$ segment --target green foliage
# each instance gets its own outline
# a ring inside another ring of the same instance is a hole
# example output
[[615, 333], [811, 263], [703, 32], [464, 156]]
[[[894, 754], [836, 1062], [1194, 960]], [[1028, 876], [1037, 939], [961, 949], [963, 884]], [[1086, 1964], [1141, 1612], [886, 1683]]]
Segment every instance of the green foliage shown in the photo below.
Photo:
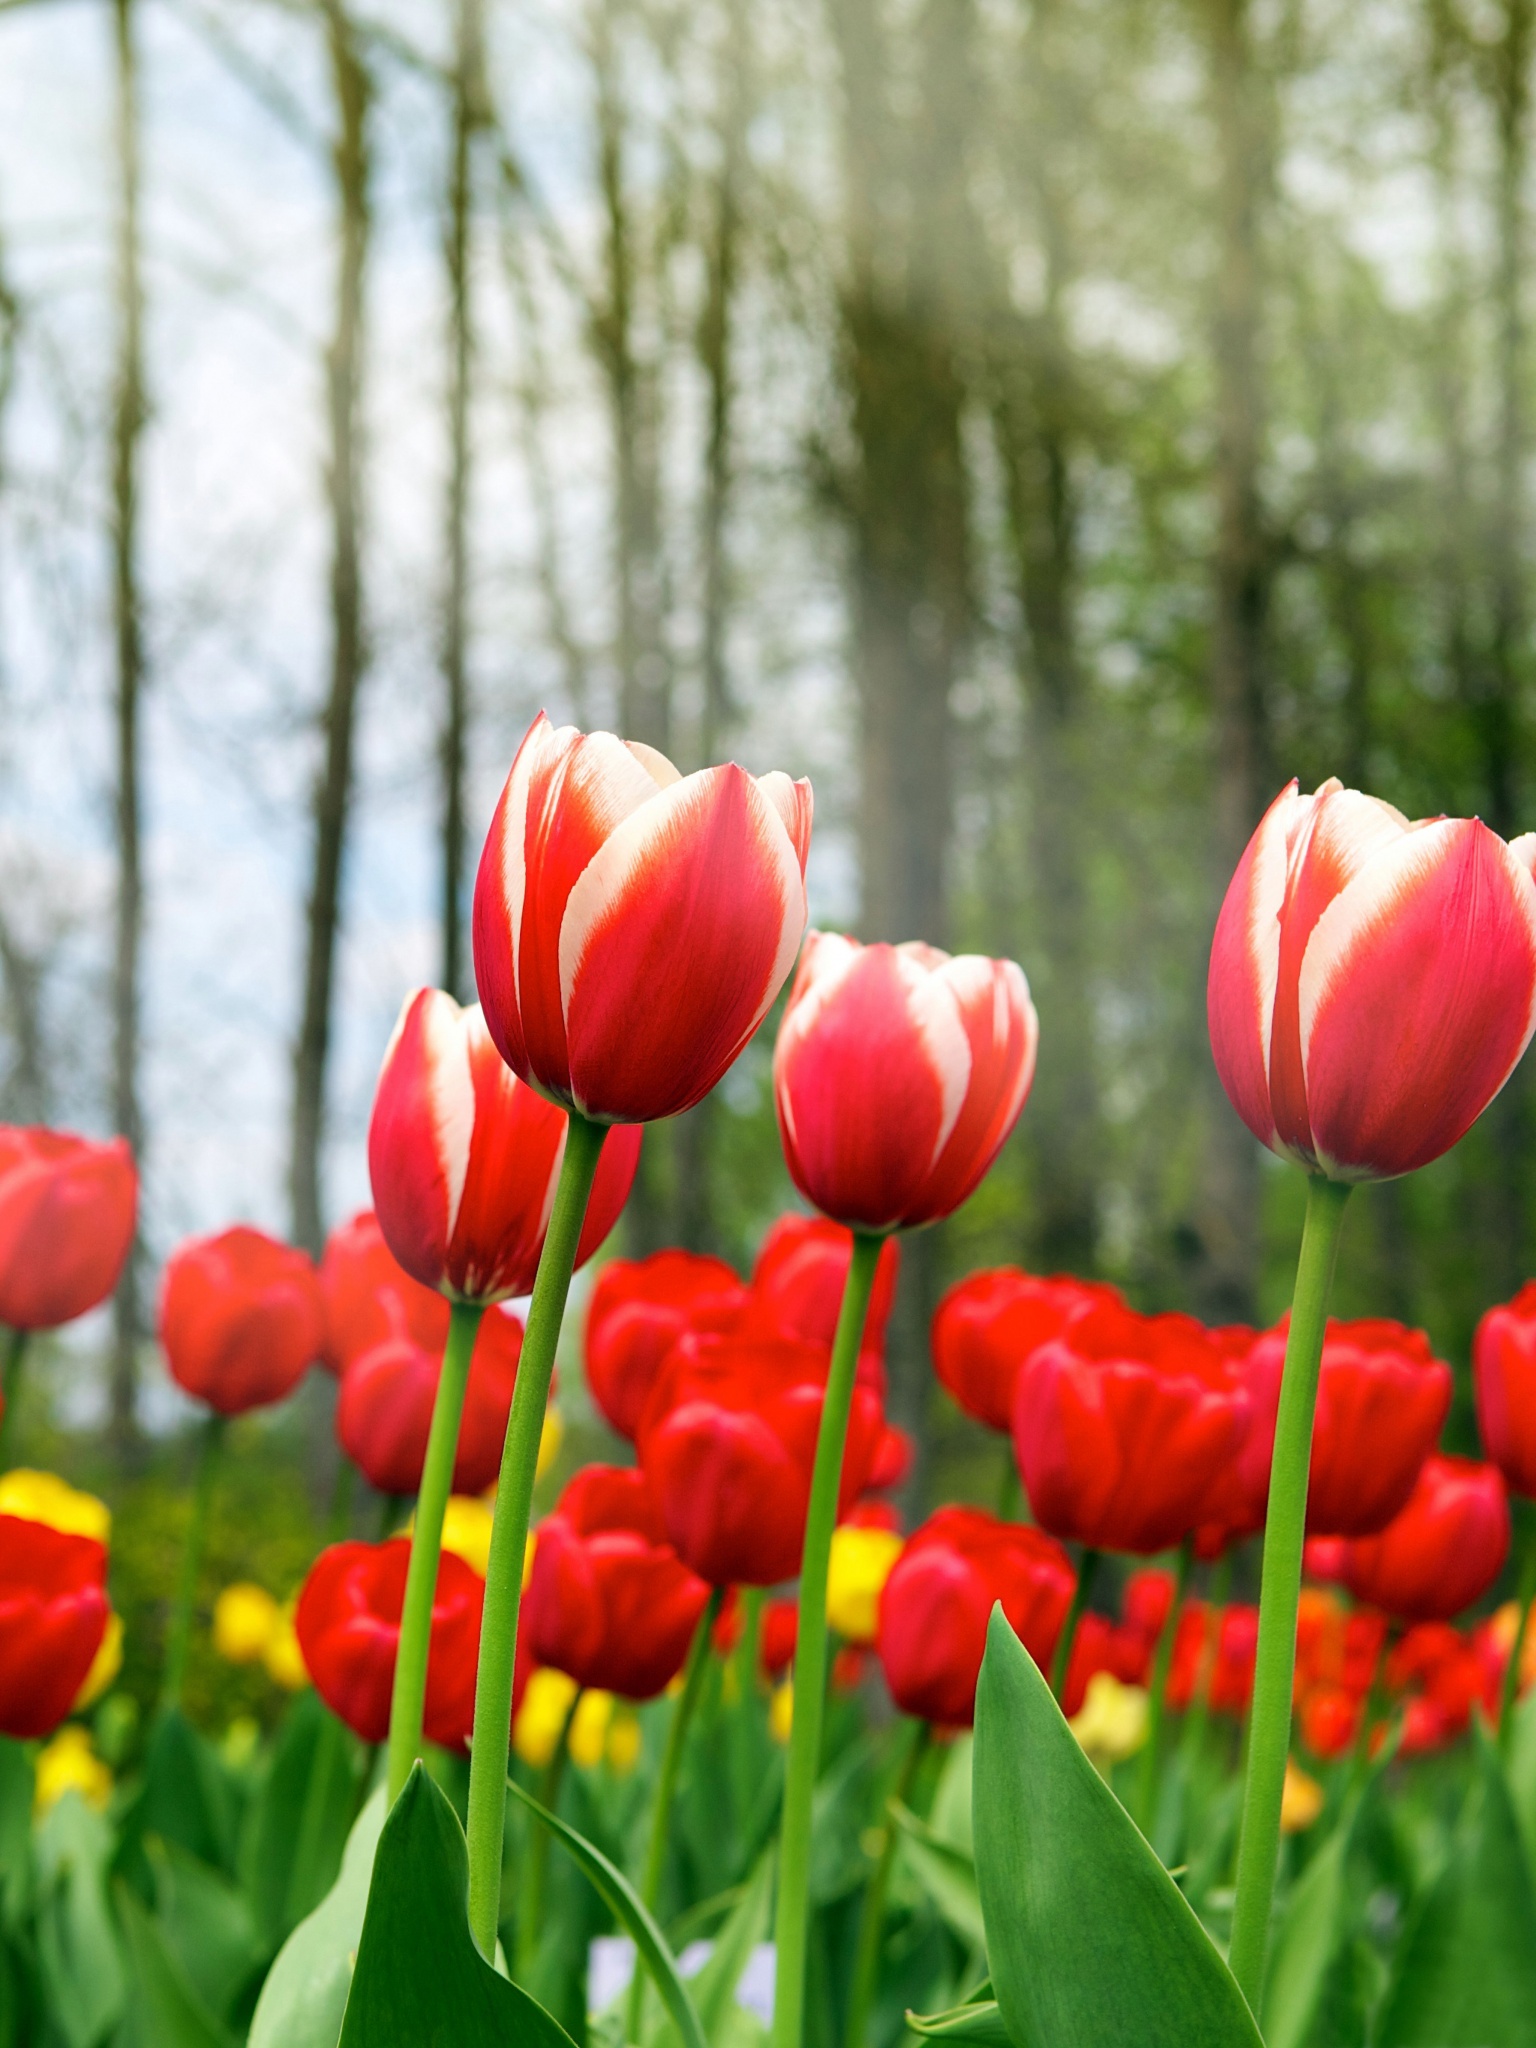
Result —
[[376, 1851], [387, 1811], [383, 1786], [374, 1792], [350, 1832], [338, 1878], [323, 1900], [289, 1935], [266, 1978], [252, 2021], [248, 2048], [337, 2048], [363, 1927]]

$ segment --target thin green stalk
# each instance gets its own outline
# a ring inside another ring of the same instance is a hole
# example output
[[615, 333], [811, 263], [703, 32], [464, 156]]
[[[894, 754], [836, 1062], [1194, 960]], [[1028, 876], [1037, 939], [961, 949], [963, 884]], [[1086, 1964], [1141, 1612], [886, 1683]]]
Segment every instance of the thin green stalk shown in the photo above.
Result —
[[14, 1422], [15, 1410], [20, 1388], [23, 1362], [29, 1336], [28, 1330], [16, 1329], [10, 1332], [3, 1368], [0, 1372], [0, 1399], [4, 1399], [0, 1411], [0, 1471], [7, 1469], [9, 1441]]
[[1080, 1620], [1088, 1605], [1102, 1553], [1092, 1548], [1085, 1548], [1080, 1557], [1077, 1578], [1071, 1602], [1053, 1655], [1050, 1680], [1052, 1692], [1059, 1703], [1064, 1697], [1072, 1650]]
[[1533, 1600], [1536, 1596], [1536, 1528], [1524, 1531], [1524, 1546], [1518, 1593], [1519, 1612], [1517, 1626], [1501, 1688], [1497, 1734], [1500, 1747], [1506, 1749], [1511, 1738], [1513, 1710], [1518, 1696], [1520, 1667], [1529, 1625]]
[[327, 1527], [327, 1543], [335, 1543], [346, 1539], [350, 1530], [356, 1487], [357, 1467], [346, 1454], [342, 1453], [338, 1463]]
[[[549, 1851], [549, 1832], [540, 1819], [530, 1812], [522, 1867], [520, 1871], [515, 1946], [515, 1977], [525, 1984], [536, 1960]], [[580, 1688], [572, 1696], [556, 1744], [540, 1778], [537, 1799], [550, 1813], [556, 1810], [567, 1757], [570, 1730], [582, 1695]]]
[[162, 1709], [181, 1705], [197, 1588], [217, 1467], [226, 1429], [226, 1418], [217, 1412], [209, 1414], [201, 1430], [190, 1518], [183, 1549], [180, 1582], [168, 1632], [161, 1698]]
[[462, 1413], [476, 1336], [484, 1310], [483, 1303], [454, 1301], [437, 1387], [414, 1519], [395, 1670], [388, 1741], [387, 1799], [391, 1806], [406, 1784], [413, 1762], [423, 1754], [423, 1723], [432, 1617], [439, 1566], [444, 1517], [451, 1490]]
[[775, 1925], [776, 1969], [772, 2048], [801, 2048], [808, 1930], [812, 1802], [819, 1768], [827, 1673], [826, 1591], [831, 1543], [837, 1515], [844, 1452], [862, 1334], [883, 1237], [857, 1231], [836, 1330], [815, 1455], [802, 1558], [798, 1633], [793, 1675], [794, 1710], [782, 1808], [779, 1883]]
[[400, 1497], [386, 1492], [379, 1497], [379, 1517], [376, 1541], [381, 1543], [390, 1539], [396, 1532], [402, 1518], [402, 1506]]
[[[654, 1793], [647, 1851], [639, 1893], [645, 1905], [654, 1910], [659, 1895], [665, 1860], [667, 1828], [688, 1730], [694, 1715], [708, 1663], [712, 1632], [723, 1598], [723, 1588], [713, 1589], [696, 1629], [685, 1664], [682, 1689], [674, 1705]], [[645, 1978], [637, 1963], [630, 1988], [626, 2041], [638, 2042]]]
[[1151, 1838], [1161, 1761], [1167, 1687], [1177, 1633], [1179, 1613], [1186, 1594], [1193, 1557], [1193, 1536], [1182, 1543], [1178, 1555], [1171, 1606], [1158, 1638], [1151, 1676], [1147, 1735], [1141, 1757], [1137, 1802], [1137, 1816], [1144, 1835]]
[[1306, 1214], [1279, 1401], [1264, 1544], [1257, 1656], [1229, 1962], [1253, 2012], [1259, 2010], [1277, 1863], [1284, 1778], [1289, 1749], [1296, 1629], [1314, 1412], [1327, 1310], [1349, 1185], [1314, 1176], [1309, 1181]]
[[540, 1439], [557, 1344], [588, 1199], [608, 1128], [572, 1112], [555, 1200], [535, 1282], [503, 1452], [488, 1563], [480, 1643], [468, 1801], [469, 1921], [476, 1942], [486, 1959], [493, 1957], [500, 1903], [512, 1684], [525, 1549]]
[[998, 1520], [1028, 1519], [1016, 1462], [1010, 1444], [1006, 1450], [996, 1509]]
[[[845, 2048], [864, 2048], [877, 1986], [886, 1897], [896, 1850], [897, 1831], [891, 1819], [888, 1800], [882, 1810], [881, 1849], [862, 1902], [844, 2036]], [[931, 1731], [928, 1721], [915, 1722], [896, 1774], [890, 1800], [905, 1805], [909, 1802], [912, 1785], [929, 1743]]]

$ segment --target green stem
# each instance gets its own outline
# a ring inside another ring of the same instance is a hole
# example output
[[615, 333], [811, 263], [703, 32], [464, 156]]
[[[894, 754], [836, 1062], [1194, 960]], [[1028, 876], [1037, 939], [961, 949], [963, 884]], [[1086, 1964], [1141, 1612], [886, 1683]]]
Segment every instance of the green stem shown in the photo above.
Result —
[[326, 1543], [333, 1544], [346, 1539], [350, 1531], [353, 1505], [356, 1487], [357, 1467], [346, 1454], [342, 1453], [338, 1463], [327, 1527]]
[[468, 1801], [469, 1921], [476, 1943], [487, 1960], [493, 1957], [500, 1903], [512, 1684], [525, 1549], [540, 1439], [557, 1344], [588, 1199], [608, 1128], [572, 1111], [554, 1204], [535, 1282], [503, 1452], [488, 1563], [480, 1643]]
[[183, 1550], [179, 1587], [168, 1633], [161, 1696], [162, 1709], [180, 1705], [183, 1692], [197, 1588], [218, 1461], [226, 1427], [226, 1418], [217, 1412], [209, 1414], [201, 1430], [191, 1512]]
[[1092, 1548], [1085, 1548], [1080, 1557], [1077, 1578], [1071, 1602], [1053, 1655], [1050, 1679], [1052, 1691], [1059, 1703], [1064, 1697], [1072, 1650], [1080, 1620], [1088, 1605], [1102, 1553]]
[[[648, 1845], [640, 1889], [642, 1902], [653, 1911], [659, 1895], [665, 1860], [668, 1821], [675, 1792], [688, 1729], [693, 1718], [708, 1663], [712, 1631], [723, 1600], [723, 1588], [713, 1589], [696, 1629], [686, 1661], [682, 1689], [674, 1705], [654, 1794]], [[626, 2042], [638, 2042], [645, 1977], [637, 1962], [630, 1988]]]
[[[515, 1949], [515, 1975], [525, 1985], [536, 1961], [549, 1852], [549, 1832], [540, 1819], [530, 1811], [519, 1885]], [[557, 1742], [540, 1778], [537, 1796], [541, 1805], [551, 1812], [556, 1811], [567, 1757], [570, 1731], [582, 1694], [579, 1688], [571, 1699]]]
[[15, 1409], [20, 1387], [23, 1361], [30, 1333], [23, 1328], [10, 1331], [3, 1368], [0, 1372], [0, 1471], [7, 1469], [9, 1441], [14, 1422]]
[[476, 1336], [484, 1310], [483, 1303], [454, 1301], [435, 1397], [414, 1519], [395, 1670], [388, 1741], [387, 1800], [391, 1806], [404, 1788], [414, 1761], [422, 1754], [424, 1709], [433, 1611], [446, 1506], [451, 1491], [462, 1412]]
[[[891, 1820], [888, 1800], [883, 1808], [882, 1845], [862, 1903], [844, 2037], [845, 2048], [863, 2048], [876, 1993], [888, 1884], [896, 1853], [897, 1831]], [[929, 1743], [931, 1731], [927, 1721], [916, 1722], [899, 1767], [890, 1798], [904, 1805], [909, 1802], [912, 1785]]]
[[1327, 1310], [1349, 1185], [1314, 1176], [1309, 1181], [1306, 1214], [1279, 1401], [1264, 1544], [1257, 1654], [1229, 1963], [1252, 2011], [1259, 2009], [1277, 1863], [1284, 1778], [1289, 1749], [1296, 1628], [1314, 1414]]
[[827, 1671], [826, 1591], [831, 1543], [838, 1510], [843, 1459], [862, 1334], [883, 1237], [857, 1231], [836, 1330], [817, 1441], [802, 1557], [798, 1633], [793, 1675], [794, 1710], [783, 1797], [778, 1895], [775, 1921], [776, 1975], [772, 2048], [801, 2048], [808, 1930], [812, 1804], [820, 1758]]
[[[1023, 1502], [1022, 1489], [1011, 1443], [1007, 1448], [999, 1490], [996, 1511], [997, 1518], [1006, 1521], [1020, 1519]], [[1027, 1510], [1023, 1518], [1027, 1520]]]
[[1187, 1589], [1193, 1557], [1193, 1536], [1188, 1536], [1179, 1549], [1170, 1609], [1158, 1638], [1151, 1676], [1147, 1737], [1142, 1751], [1137, 1798], [1138, 1819], [1144, 1835], [1151, 1840], [1161, 1759], [1167, 1687], [1177, 1633], [1179, 1614]]
[[1536, 1529], [1526, 1531], [1518, 1593], [1519, 1612], [1517, 1626], [1501, 1688], [1497, 1734], [1500, 1747], [1507, 1749], [1511, 1736], [1513, 1710], [1518, 1696], [1520, 1668], [1531, 1615], [1532, 1603], [1536, 1596]]

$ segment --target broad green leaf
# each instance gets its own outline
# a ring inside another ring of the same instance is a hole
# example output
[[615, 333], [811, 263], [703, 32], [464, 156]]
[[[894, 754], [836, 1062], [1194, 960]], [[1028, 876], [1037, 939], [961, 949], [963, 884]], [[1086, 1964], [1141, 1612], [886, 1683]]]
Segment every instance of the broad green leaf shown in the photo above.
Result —
[[978, 1688], [973, 1777], [973, 1810], [977, 1876], [996, 1997], [1015, 2048], [1099, 2048], [1099, 2044], [1134, 2042], [1137, 2048], [1259, 2048], [1260, 2036], [1237, 1984], [1187, 1902], [1079, 1746], [1035, 1664], [995, 1606]]
[[1477, 1738], [1477, 1776], [1449, 1864], [1429, 1891], [1406, 1934], [1377, 2035], [1378, 2048], [1530, 2048], [1536, 2041], [1536, 1901], [1499, 1755], [1481, 1733]]
[[175, 1706], [158, 1713], [149, 1736], [142, 1783], [133, 1816], [133, 1830], [140, 1839], [153, 1835], [176, 1842], [206, 1864], [231, 1869], [236, 1829], [236, 1793], [216, 1752]]
[[658, 1925], [622, 1872], [581, 1834], [536, 1800], [511, 1778], [508, 1787], [539, 1818], [577, 1863], [636, 1945], [638, 1961], [646, 1968], [685, 2048], [706, 2048], [705, 2031], [692, 1999], [677, 1970], [676, 1962]]
[[129, 1886], [120, 1881], [115, 1888], [115, 1899], [130, 1965], [130, 1987], [125, 2035], [132, 2048], [233, 2048], [233, 2036], [210, 2014], [167, 1946], [162, 1933]]
[[937, 2014], [922, 2016], [909, 2012], [906, 2017], [908, 2027], [915, 2033], [948, 2042], [961, 2041], [977, 2044], [977, 2048], [1012, 2048], [1011, 2039], [995, 1999], [986, 1999], [953, 2008]]
[[949, 1744], [928, 1817], [928, 1826], [934, 1836], [958, 1850], [970, 1861], [974, 1861], [972, 1808], [973, 1736], [967, 1732]]
[[1293, 1890], [1275, 1937], [1264, 1990], [1263, 2031], [1268, 2048], [1306, 2048], [1324, 1998], [1329, 1976], [1350, 1936], [1352, 1917], [1347, 1911], [1346, 1874], [1351, 1828], [1341, 1825], [1315, 1855]]
[[885, 1745], [875, 1736], [867, 1735], [847, 1746], [817, 1783], [813, 1803], [809, 1896], [814, 1907], [828, 1905], [866, 1884], [872, 1863], [861, 1843], [862, 1834], [876, 1808], [885, 1782]]
[[257, 1928], [249, 1901], [228, 1880], [175, 1845], [153, 1837], [145, 1846], [155, 1884], [156, 1917], [165, 1941], [209, 2012], [227, 2023], [242, 1994], [248, 1994], [270, 1950]]
[[114, 1847], [108, 1821], [85, 1805], [76, 1791], [67, 1791], [49, 1811], [37, 1832], [38, 1899], [35, 1932], [39, 1968], [51, 2010], [70, 2048], [96, 2048], [122, 2015], [126, 1988], [122, 1959], [107, 1896], [106, 1869]]
[[341, 2036], [342, 2048], [509, 2048], [574, 2048], [568, 2035], [543, 2007], [483, 1960], [467, 1924], [467, 1852], [463, 1831], [446, 1797], [418, 1762], [386, 1820], [378, 1845], [362, 1934]]
[[968, 1946], [984, 1953], [986, 1937], [974, 1863], [970, 1855], [953, 1845], [899, 1802], [891, 1801], [890, 1812], [902, 1834], [901, 1857], [946, 1922]]
[[358, 1790], [357, 1742], [312, 1690], [298, 1695], [278, 1734], [269, 1769], [247, 1815], [240, 1847], [241, 1878], [267, 1939], [275, 1945], [322, 1899], [335, 1881], [355, 1810]]
[[371, 1797], [351, 1830], [337, 1882], [320, 1904], [289, 1934], [262, 1988], [250, 2029], [249, 2048], [337, 2048], [362, 1931], [375, 1855], [387, 1808], [385, 1790], [381, 1786]]
[[0, 1737], [0, 1926], [16, 1928], [31, 1907], [33, 1884], [32, 1847], [33, 1770], [27, 1750], [21, 1743]]

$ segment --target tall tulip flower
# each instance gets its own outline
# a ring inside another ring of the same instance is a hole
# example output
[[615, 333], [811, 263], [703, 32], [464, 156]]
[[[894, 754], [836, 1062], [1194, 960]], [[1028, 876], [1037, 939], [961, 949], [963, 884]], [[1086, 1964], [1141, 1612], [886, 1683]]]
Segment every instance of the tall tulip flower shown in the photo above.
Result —
[[585, 1328], [585, 1361], [588, 1390], [613, 1430], [633, 1442], [652, 1386], [673, 1344], [688, 1330], [705, 1331], [729, 1328], [738, 1321], [750, 1297], [735, 1272], [720, 1259], [668, 1248], [639, 1261], [616, 1259], [604, 1266], [591, 1293]]
[[1495, 1466], [1464, 1458], [1435, 1455], [1426, 1460], [1407, 1504], [1379, 1535], [1349, 1541], [1343, 1550], [1341, 1580], [1355, 1597], [1400, 1619], [1417, 1622], [1448, 1621], [1478, 1600], [1495, 1581], [1508, 1555], [1511, 1519], [1503, 1477]]
[[0, 1734], [23, 1741], [46, 1736], [68, 1715], [93, 1663], [108, 1626], [110, 1611], [106, 1589], [107, 1552], [99, 1540], [10, 1515], [0, 1515]]
[[1260, 1637], [1231, 1946], [1232, 1970], [1252, 2005], [1263, 1979], [1290, 1724], [1296, 1621], [1314, 1409], [1324, 1324], [1345, 1200], [1353, 1182], [1402, 1175], [1437, 1158], [1457, 1142], [1507, 1080], [1536, 1026], [1536, 836], [1506, 844], [1476, 819], [1407, 820], [1391, 806], [1331, 780], [1306, 797], [1293, 781], [1275, 798], [1238, 865], [1217, 921], [1210, 964], [1208, 1014], [1214, 1062], [1235, 1109], [1262, 1143], [1309, 1171], [1309, 1199], [1277, 1421], [1264, 1557]]
[[1012, 1428], [1014, 1394], [1019, 1371], [1031, 1354], [1097, 1305], [1123, 1305], [1119, 1291], [1109, 1285], [1065, 1276], [1039, 1278], [1008, 1266], [972, 1273], [952, 1287], [940, 1302], [932, 1324], [931, 1345], [936, 1376], [960, 1408], [991, 1429], [1007, 1434]]
[[491, 825], [476, 880], [473, 920], [476, 978], [491, 1036], [514, 1073], [570, 1112], [570, 1134], [530, 1313], [523, 1365], [506, 1442], [490, 1561], [468, 1813], [470, 1924], [483, 1954], [494, 1952], [504, 1821], [502, 1736], [515, 1656], [522, 1564], [543, 1404], [581, 1225], [608, 1127], [677, 1114], [703, 1099], [750, 1040], [789, 973], [806, 924], [805, 870], [812, 820], [811, 786], [775, 772], [756, 779], [734, 764], [684, 777], [657, 751], [604, 734], [554, 728], [541, 713], [519, 747]]

